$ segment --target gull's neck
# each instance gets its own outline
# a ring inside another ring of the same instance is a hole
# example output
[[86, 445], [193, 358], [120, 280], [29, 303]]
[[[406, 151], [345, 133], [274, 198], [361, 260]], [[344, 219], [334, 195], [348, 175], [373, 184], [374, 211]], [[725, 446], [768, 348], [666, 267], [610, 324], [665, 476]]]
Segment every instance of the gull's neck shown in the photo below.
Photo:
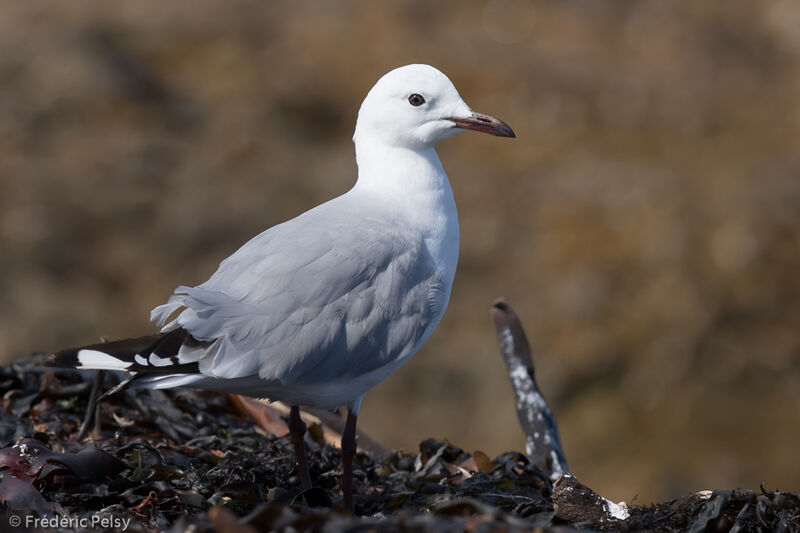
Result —
[[356, 141], [356, 158], [358, 166], [358, 179], [355, 189], [367, 189], [392, 195], [399, 199], [406, 197], [415, 201], [412, 197], [427, 196], [453, 196], [447, 176], [432, 145], [416, 149], [386, 145], [378, 139], [369, 140], [359, 137]]
[[351, 192], [356, 195], [369, 194], [373, 199], [399, 214], [420, 233], [429, 249], [432, 257], [442, 272], [448, 291], [455, 271], [458, 256], [459, 238], [458, 215], [451, 187], [446, 174], [437, 155], [432, 146], [417, 150], [386, 145], [377, 140], [366, 141], [362, 138], [356, 138], [356, 157], [359, 170], [358, 179]]

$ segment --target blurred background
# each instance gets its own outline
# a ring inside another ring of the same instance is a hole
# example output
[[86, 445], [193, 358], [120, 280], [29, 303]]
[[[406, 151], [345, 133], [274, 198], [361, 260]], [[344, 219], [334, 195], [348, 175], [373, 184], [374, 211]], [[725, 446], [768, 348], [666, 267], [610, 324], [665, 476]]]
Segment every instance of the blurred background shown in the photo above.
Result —
[[438, 151], [454, 187], [462, 229], [461, 259], [449, 310], [432, 339], [411, 362], [366, 397], [359, 425], [385, 445], [413, 450], [426, 436], [445, 437], [463, 448], [494, 454], [523, 447], [509, 384], [487, 312], [494, 297], [505, 296], [523, 319], [534, 351], [539, 382], [557, 415], [569, 464], [582, 481], [609, 498], [645, 503], [701, 489], [744, 487], [800, 491], [800, 107], [800, 4], [791, 0], [767, 2], [477, 1], [330, 2], [276, 1], [144, 1], [132, 2], [16, 2], [5, 5], [0, 20], [0, 359], [5, 362], [77, 344], [151, 333], [147, 314], [179, 284], [198, 284], [249, 237], [349, 189], [356, 174], [351, 137], [360, 101], [375, 81], [390, 68], [413, 62], [431, 63], [448, 74], [472, 108], [505, 119], [518, 133], [515, 142], [467, 133], [441, 144]]

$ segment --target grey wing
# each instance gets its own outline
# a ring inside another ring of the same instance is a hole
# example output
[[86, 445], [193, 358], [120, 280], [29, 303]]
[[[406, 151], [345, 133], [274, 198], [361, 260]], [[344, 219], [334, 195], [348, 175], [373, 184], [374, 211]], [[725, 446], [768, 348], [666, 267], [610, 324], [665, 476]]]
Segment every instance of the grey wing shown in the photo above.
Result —
[[389, 224], [379, 218], [364, 220], [365, 215], [338, 211], [335, 217], [326, 216], [325, 204], [256, 237], [220, 265], [219, 270], [205, 283], [195, 288], [179, 287], [168, 303], [153, 310], [152, 318], [163, 324], [176, 309], [185, 308], [165, 329], [183, 327], [196, 338], [210, 343], [202, 353], [183, 353], [183, 359], [198, 361], [201, 373], [218, 378], [234, 378], [254, 375], [287, 383], [297, 381], [311, 383], [361, 375], [413, 354], [441, 316], [450, 292], [440, 278], [421, 237], [403, 232], [398, 224]]

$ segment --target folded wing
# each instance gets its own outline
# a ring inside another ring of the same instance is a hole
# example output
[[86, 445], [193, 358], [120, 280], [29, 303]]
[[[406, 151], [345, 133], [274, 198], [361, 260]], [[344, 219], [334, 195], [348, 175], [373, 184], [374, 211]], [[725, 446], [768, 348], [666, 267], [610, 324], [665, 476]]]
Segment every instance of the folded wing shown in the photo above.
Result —
[[[377, 213], [373, 220], [362, 210], [357, 214], [341, 207], [330, 217], [331, 201], [258, 235], [221, 264], [217, 272], [199, 287], [179, 287], [167, 303], [154, 309], [151, 317], [168, 332], [184, 328], [196, 342], [195, 350], [186, 350], [177, 364], [197, 363], [197, 370], [208, 377], [228, 379], [257, 375], [266, 380], [310, 383], [345, 379], [366, 373], [412, 354], [430, 333], [441, 315], [450, 291], [439, 278], [422, 237], [398, 230], [406, 225], [390, 223], [385, 213]], [[325, 226], [315, 221], [326, 219]], [[179, 311], [169, 323], [167, 318]]]

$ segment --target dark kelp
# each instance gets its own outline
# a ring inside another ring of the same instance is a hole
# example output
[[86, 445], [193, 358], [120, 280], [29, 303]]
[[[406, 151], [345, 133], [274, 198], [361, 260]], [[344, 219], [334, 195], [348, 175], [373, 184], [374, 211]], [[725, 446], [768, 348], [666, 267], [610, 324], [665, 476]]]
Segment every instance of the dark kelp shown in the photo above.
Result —
[[[0, 448], [0, 502], [5, 513], [91, 517], [100, 513], [132, 521], [129, 531], [161, 530], [182, 531], [190, 527], [200, 532], [297, 531], [526, 531], [539, 527], [544, 531], [609, 530], [710, 531], [798, 530], [799, 496], [782, 492], [723, 491], [695, 494], [670, 502], [627, 508], [627, 519], [615, 519], [613, 505], [568, 475], [552, 482], [549, 474], [520, 452], [510, 452], [491, 459], [481, 452], [468, 453], [449, 443], [429, 439], [421, 443], [417, 453], [361, 451], [355, 456], [356, 517], [338, 510], [339, 450], [326, 442], [325, 429], [312, 426], [306, 437], [314, 489], [300, 491], [291, 444], [286, 436], [268, 433], [237, 403], [226, 396], [191, 390], [166, 391], [123, 391], [99, 403], [100, 431], [96, 427], [89, 442], [75, 439], [87, 409], [94, 374], [46, 370], [39, 366], [41, 355], [0, 368]], [[273, 417], [269, 424], [281, 425]]]

